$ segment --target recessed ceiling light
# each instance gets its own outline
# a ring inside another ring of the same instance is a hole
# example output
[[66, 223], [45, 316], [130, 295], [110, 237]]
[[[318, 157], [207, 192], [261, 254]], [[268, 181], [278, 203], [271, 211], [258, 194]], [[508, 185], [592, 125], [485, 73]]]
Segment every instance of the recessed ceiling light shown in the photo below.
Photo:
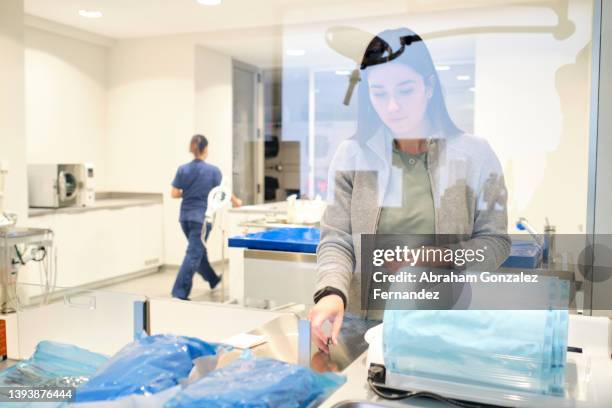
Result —
[[221, 0], [197, 0], [198, 3], [202, 5], [213, 6], [221, 4]]
[[450, 70], [450, 66], [446, 65], [436, 65], [435, 68], [438, 71], [445, 71]]
[[335, 73], [336, 75], [347, 76], [351, 74], [351, 71], [347, 70], [336, 70]]
[[305, 50], [301, 49], [288, 49], [285, 53], [289, 56], [302, 56], [306, 54]]
[[475, 92], [475, 87], [471, 87], [470, 86], [469, 91], [474, 92]]
[[103, 14], [101, 11], [97, 10], [86, 10], [82, 9], [77, 13], [81, 16], [87, 18], [100, 18], [104, 15]]
[[458, 75], [457, 74], [456, 79], [460, 81], [465, 81], [470, 80], [471, 77], [468, 75]]

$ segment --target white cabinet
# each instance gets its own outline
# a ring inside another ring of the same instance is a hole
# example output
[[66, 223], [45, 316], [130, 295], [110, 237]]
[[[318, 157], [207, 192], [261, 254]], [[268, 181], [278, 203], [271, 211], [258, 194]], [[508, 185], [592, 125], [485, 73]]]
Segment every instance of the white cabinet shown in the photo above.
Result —
[[[163, 262], [163, 213], [161, 204], [155, 204], [69, 213], [57, 213], [29, 218], [28, 226], [49, 228], [54, 231], [58, 270], [57, 285], [61, 287], [71, 287], [93, 283], [160, 266]], [[19, 281], [30, 283], [38, 283], [37, 271], [27, 271]]]
[[161, 204], [153, 206], [139, 207], [140, 239], [139, 241], [141, 245], [140, 251], [140, 255], [145, 267], [158, 266], [162, 264], [163, 252], [163, 209]]

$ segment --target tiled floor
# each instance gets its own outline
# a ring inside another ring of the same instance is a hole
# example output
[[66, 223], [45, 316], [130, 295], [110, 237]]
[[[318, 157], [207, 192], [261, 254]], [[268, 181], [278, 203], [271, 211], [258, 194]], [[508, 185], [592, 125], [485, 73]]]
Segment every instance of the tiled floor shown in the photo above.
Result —
[[[165, 267], [159, 272], [100, 288], [110, 290], [143, 295], [150, 297], [171, 297], [171, 290], [175, 280], [177, 272], [177, 267]], [[208, 301], [221, 302], [227, 299], [227, 294], [229, 290], [227, 283], [229, 280], [227, 274], [227, 264], [217, 264], [212, 266], [218, 275], [224, 274], [223, 279], [226, 283], [224, 288], [223, 281], [212, 292], [207, 282], [203, 280], [201, 276], [196, 273], [193, 279], [193, 285], [190, 299], [197, 301]], [[222, 298], [222, 289], [225, 288], [226, 298]]]

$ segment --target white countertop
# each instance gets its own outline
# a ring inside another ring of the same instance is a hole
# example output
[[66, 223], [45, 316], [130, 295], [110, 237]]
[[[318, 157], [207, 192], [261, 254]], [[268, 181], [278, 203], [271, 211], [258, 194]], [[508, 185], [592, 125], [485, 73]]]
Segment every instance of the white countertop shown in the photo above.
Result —
[[250, 213], [273, 214], [287, 214], [287, 202], [285, 201], [280, 202], [275, 202], [263, 204], [253, 205], [247, 205], [236, 208], [229, 209], [229, 212], [240, 213]]
[[101, 193], [99, 199], [97, 196], [95, 203], [91, 206], [85, 207], [75, 206], [60, 208], [29, 208], [29, 217], [35, 217], [55, 214], [76, 213], [80, 213], [105, 209], [116, 209], [135, 206], [162, 204], [164, 195], [156, 193]]

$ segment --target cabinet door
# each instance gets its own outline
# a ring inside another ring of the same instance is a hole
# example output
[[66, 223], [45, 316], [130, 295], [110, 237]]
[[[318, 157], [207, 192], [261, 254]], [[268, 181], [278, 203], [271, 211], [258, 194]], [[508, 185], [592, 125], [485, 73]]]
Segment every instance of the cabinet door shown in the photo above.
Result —
[[114, 277], [142, 270], [144, 266], [142, 250], [141, 234], [141, 220], [143, 207], [129, 207], [110, 211], [111, 218], [108, 223], [112, 228], [110, 240], [111, 255], [114, 261], [112, 270], [107, 271], [106, 275], [109, 277]]
[[162, 265], [163, 261], [163, 210], [162, 205], [142, 206], [139, 216], [140, 227], [139, 225], [141, 248], [141, 256], [142, 268], [148, 268]]
[[[161, 205], [152, 205], [80, 212], [76, 213], [59, 213], [30, 219], [29, 226], [49, 228], [54, 231], [54, 246], [57, 252], [57, 287], [75, 287], [125, 275], [161, 265], [163, 250], [163, 217]], [[39, 283], [38, 270], [25, 270], [20, 282]]]
[[[51, 228], [54, 232], [54, 244], [57, 256], [57, 285], [61, 287], [72, 287], [92, 282], [101, 278], [104, 263], [108, 260], [106, 240], [100, 236], [97, 217], [93, 217], [87, 213], [67, 214], [56, 214]], [[104, 211], [99, 211], [97, 215]]]
[[161, 205], [130, 207], [110, 211], [110, 218], [106, 225], [112, 226], [112, 231], [108, 231], [111, 251], [110, 255], [113, 259], [113, 269], [106, 273], [107, 277], [114, 277], [136, 272], [161, 265], [163, 248], [163, 222]]

